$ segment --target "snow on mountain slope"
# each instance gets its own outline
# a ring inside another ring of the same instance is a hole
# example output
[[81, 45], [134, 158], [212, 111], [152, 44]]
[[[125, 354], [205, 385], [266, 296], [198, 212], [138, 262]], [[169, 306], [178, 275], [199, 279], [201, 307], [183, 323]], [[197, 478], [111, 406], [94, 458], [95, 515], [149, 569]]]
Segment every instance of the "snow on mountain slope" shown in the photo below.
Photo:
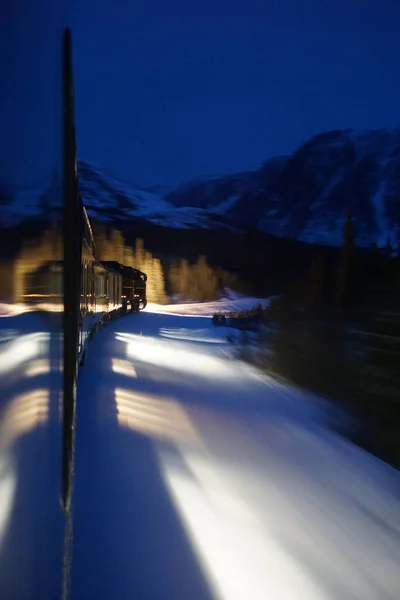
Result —
[[165, 198], [175, 206], [191, 206], [201, 208], [211, 209], [217, 204], [231, 197], [235, 196], [239, 197], [254, 185], [254, 172], [246, 172], [237, 174], [222, 176], [213, 176], [195, 180], [184, 184], [168, 194]]
[[219, 204], [209, 209], [211, 214], [219, 215], [223, 215], [235, 205], [240, 196], [236, 195], [233, 195], [224, 200]]
[[111, 176], [99, 168], [87, 162], [79, 162], [79, 189], [90, 216], [103, 221], [114, 221], [119, 219], [134, 218], [144, 219], [154, 224], [172, 228], [207, 228], [213, 226], [206, 211], [197, 207], [176, 207], [158, 193], [149, 191], [133, 184], [129, 184]]
[[158, 211], [162, 211], [170, 206], [161, 196], [108, 175], [104, 170], [90, 163], [81, 161], [78, 168], [79, 176], [79, 184], [80, 192], [84, 199], [86, 206], [94, 210], [103, 210], [108, 207], [114, 210], [126, 210], [133, 214], [144, 216], [152, 214]]
[[42, 213], [39, 199], [41, 194], [35, 189], [25, 189], [23, 190], [14, 191], [12, 202], [6, 205], [1, 205], [0, 214], [0, 226], [7, 227], [11, 227], [19, 223], [22, 217], [28, 219], [39, 217]]
[[[358, 245], [385, 244], [388, 237], [395, 244], [396, 230], [400, 221], [400, 129], [386, 130], [356, 132], [351, 130], [330, 131], [311, 138], [290, 156], [271, 159], [256, 171], [211, 181], [197, 182], [191, 186], [187, 184], [167, 196], [175, 205], [202, 206], [225, 217], [238, 226], [255, 228], [273, 235], [298, 239], [302, 241], [335, 245], [340, 245], [347, 206], [351, 208], [354, 219], [355, 234]], [[233, 190], [237, 196], [233, 201]]]
[[[141, 220], [168, 228], [199, 229], [216, 229], [227, 228], [237, 230], [255, 229], [276, 236], [296, 239], [310, 243], [341, 245], [347, 207], [352, 209], [356, 242], [359, 246], [385, 245], [389, 237], [393, 246], [397, 246], [400, 227], [400, 128], [392, 130], [362, 131], [342, 130], [323, 133], [308, 140], [290, 156], [269, 159], [255, 171], [223, 176], [213, 176], [186, 183], [172, 191], [165, 191], [160, 187], [145, 189], [133, 183], [127, 183], [94, 164], [81, 161], [78, 166], [79, 189], [90, 217], [117, 226], [121, 220]], [[1, 213], [0, 225], [10, 226], [27, 217], [39, 217], [60, 204], [60, 187], [52, 183], [47, 190], [30, 192], [30, 196], [10, 198], [10, 193], [0, 194]]]

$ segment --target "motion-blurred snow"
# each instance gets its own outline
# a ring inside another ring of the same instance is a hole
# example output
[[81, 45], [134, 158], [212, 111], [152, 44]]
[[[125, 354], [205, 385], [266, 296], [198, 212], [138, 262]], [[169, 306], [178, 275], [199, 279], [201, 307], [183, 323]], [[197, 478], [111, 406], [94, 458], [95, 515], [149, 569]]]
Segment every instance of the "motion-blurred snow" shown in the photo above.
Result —
[[[164, 500], [147, 497], [160, 474], [200, 565], [213, 598], [224, 600], [272, 599], [277, 600], [355, 600], [397, 599], [400, 586], [400, 473], [339, 436], [333, 429], [335, 409], [322, 399], [282, 385], [248, 365], [225, 355], [227, 344], [225, 327], [214, 327], [209, 317], [214, 311], [253, 307], [259, 300], [235, 296], [214, 303], [150, 307], [145, 312], [116, 321], [95, 340], [80, 379], [81, 419], [90, 410], [90, 430], [81, 438], [79, 460], [86, 464], [85, 448], [90, 443], [97, 461], [100, 435], [107, 443], [98, 462], [101, 473], [85, 471], [80, 480], [81, 515], [76, 526], [86, 532], [88, 515], [83, 501], [90, 488], [98, 503], [109, 484], [115, 508], [110, 536], [102, 533], [103, 552], [116, 557], [114, 569], [120, 569], [127, 554], [137, 556], [144, 539], [129, 532], [129, 523], [156, 518], [146, 511], [165, 511]], [[134, 454], [126, 434], [145, 436], [158, 457], [158, 470], [143, 452], [135, 472], [130, 464]], [[96, 576], [93, 591], [112, 585], [117, 597], [128, 598], [133, 589], [105, 570]], [[186, 595], [153, 580], [147, 582], [148, 598], [171, 597], [183, 600]], [[153, 570], [175, 541], [164, 535], [161, 523], [153, 558]], [[174, 554], [171, 578], [178, 585], [183, 576], [178, 549]], [[118, 499], [118, 489], [125, 489], [123, 509]], [[132, 496], [127, 491], [127, 477], [132, 480]], [[136, 507], [139, 494], [141, 506], [147, 507], [143, 513]], [[153, 535], [149, 529], [143, 528], [142, 536]], [[124, 443], [117, 441], [125, 430]], [[122, 539], [113, 533], [117, 527]]]

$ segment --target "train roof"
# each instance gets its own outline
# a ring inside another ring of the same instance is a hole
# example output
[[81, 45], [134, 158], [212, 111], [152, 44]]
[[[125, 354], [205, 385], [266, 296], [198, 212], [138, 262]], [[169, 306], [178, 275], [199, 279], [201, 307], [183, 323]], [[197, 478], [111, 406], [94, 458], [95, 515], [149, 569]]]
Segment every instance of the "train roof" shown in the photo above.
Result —
[[146, 273], [143, 272], [138, 269], [135, 268], [130, 266], [124, 265], [116, 261], [100, 261], [102, 265], [103, 265], [108, 269], [113, 269], [117, 271], [119, 273], [123, 273], [132, 272], [132, 274], [139, 275], [143, 275], [147, 277]]
[[58, 267], [60, 271], [62, 270], [64, 261], [60, 260], [56, 260], [50, 259], [52, 260], [46, 260], [39, 264], [33, 271], [33, 273], [39, 273], [45, 271], [54, 267]]
[[[55, 268], [56, 272], [62, 272], [64, 261], [62, 260], [57, 260], [51, 259], [45, 261], [38, 265], [34, 272], [37, 273], [44, 272]], [[116, 275], [121, 275], [121, 271], [110, 266], [106, 265], [101, 262], [97, 261], [93, 261], [93, 263], [97, 269], [102, 269]]]
[[114, 274], [115, 275], [121, 276], [121, 272], [118, 270], [110, 266], [106, 265], [105, 265], [101, 260], [99, 264], [110, 273]]

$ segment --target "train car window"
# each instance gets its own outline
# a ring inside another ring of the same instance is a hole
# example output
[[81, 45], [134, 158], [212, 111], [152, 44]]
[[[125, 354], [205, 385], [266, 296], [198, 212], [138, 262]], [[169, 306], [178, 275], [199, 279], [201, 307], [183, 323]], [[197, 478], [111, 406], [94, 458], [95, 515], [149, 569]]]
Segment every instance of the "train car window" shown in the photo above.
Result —
[[94, 312], [96, 309], [96, 303], [95, 284], [95, 269], [93, 261], [92, 260], [91, 267], [91, 288], [93, 296], [93, 304], [92, 304]]

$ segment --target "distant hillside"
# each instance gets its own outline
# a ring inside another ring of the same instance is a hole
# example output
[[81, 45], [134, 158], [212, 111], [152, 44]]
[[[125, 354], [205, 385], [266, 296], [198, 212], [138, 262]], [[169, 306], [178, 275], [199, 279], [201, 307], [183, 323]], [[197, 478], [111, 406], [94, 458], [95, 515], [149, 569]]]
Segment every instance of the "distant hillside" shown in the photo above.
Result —
[[[254, 231], [314, 244], [340, 246], [347, 207], [351, 208], [357, 246], [386, 245], [388, 238], [395, 247], [398, 243], [400, 216], [400, 128], [393, 130], [383, 130], [360, 132], [349, 130], [327, 132], [313, 137], [291, 155], [267, 160], [258, 170], [225, 176], [214, 176], [187, 183], [170, 192], [158, 186], [148, 189], [120, 180], [101, 167], [80, 160], [78, 167], [79, 188], [90, 217], [107, 225], [139, 232], [151, 226], [174, 230], [230, 232], [239, 234]], [[15, 191], [0, 185], [0, 226], [7, 227], [17, 225], [28, 218], [32, 221], [50, 217], [59, 211], [62, 197], [60, 183], [50, 181], [47, 189]]]

